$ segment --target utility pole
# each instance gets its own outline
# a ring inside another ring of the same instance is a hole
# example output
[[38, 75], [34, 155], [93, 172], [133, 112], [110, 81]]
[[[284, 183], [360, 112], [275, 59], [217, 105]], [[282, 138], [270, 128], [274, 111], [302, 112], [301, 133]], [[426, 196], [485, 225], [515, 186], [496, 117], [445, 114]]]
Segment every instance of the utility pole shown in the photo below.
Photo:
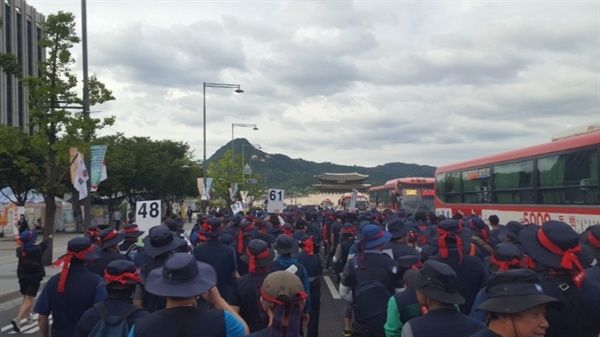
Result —
[[[82, 0], [81, 5], [82, 15], [81, 13], [82, 21], [82, 52], [83, 74], [83, 114], [85, 120], [89, 119], [90, 113], [89, 83], [88, 66], [87, 23], [87, 15], [86, 0]], [[91, 179], [88, 179], [86, 183], [88, 192], [88, 196], [84, 199], [84, 228], [88, 228], [91, 224]], [[84, 157], [87, 172], [90, 173], [91, 154]], [[84, 142], [88, 145], [91, 135], [87, 131], [84, 136]], [[83, 228], [78, 228], [79, 231], [83, 231]]]

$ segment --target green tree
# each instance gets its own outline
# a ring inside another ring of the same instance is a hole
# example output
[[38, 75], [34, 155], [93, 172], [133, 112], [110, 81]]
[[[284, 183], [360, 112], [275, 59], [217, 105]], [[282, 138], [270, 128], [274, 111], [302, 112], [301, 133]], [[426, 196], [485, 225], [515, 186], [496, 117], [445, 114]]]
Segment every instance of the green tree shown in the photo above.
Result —
[[161, 199], [169, 212], [174, 201], [182, 203], [186, 196], [197, 196], [196, 178], [201, 175], [201, 168], [191, 160], [191, 154], [187, 143], [166, 140], [154, 141], [149, 138], [143, 137], [126, 138], [121, 133], [113, 136], [98, 138], [95, 143], [108, 145], [106, 156], [108, 178], [99, 185], [98, 194], [101, 198], [108, 199], [111, 211], [115, 209], [125, 197], [133, 209], [139, 197], [146, 200]]
[[12, 191], [14, 195], [12, 202], [19, 206], [24, 206], [27, 201], [27, 194], [31, 190], [41, 181], [44, 158], [38, 147], [33, 144], [35, 138], [17, 128], [4, 125], [0, 125], [0, 187], [8, 186]]
[[[90, 145], [83, 142], [84, 136], [93, 136], [98, 128], [115, 123], [113, 117], [102, 120], [88, 117], [83, 111], [73, 112], [67, 107], [83, 103], [76, 91], [77, 79], [71, 70], [74, 60], [71, 54], [71, 48], [80, 41], [75, 32], [75, 19], [72, 13], [58, 12], [47, 17], [43, 38], [38, 42], [41, 47], [46, 48], [48, 56], [46, 61], [40, 63], [40, 76], [35, 78], [25, 78], [24, 82], [30, 90], [30, 118], [31, 124], [37, 130], [34, 135], [35, 143], [43, 147], [45, 158], [45, 179], [37, 188], [44, 196], [46, 206], [45, 215], [46, 224], [45, 237], [53, 232], [56, 207], [55, 197], [65, 192], [69, 167], [68, 148], [76, 145], [84, 154]], [[93, 76], [89, 80], [90, 90], [90, 104], [94, 105], [114, 99], [111, 92]], [[44, 264], [50, 264], [52, 257], [52, 245], [44, 257]]]
[[[229, 207], [234, 201], [234, 199], [230, 198], [229, 189], [233, 183], [238, 183], [238, 192], [241, 187], [243, 179], [254, 179], [261, 183], [260, 175], [255, 173], [243, 176], [243, 164], [241, 155], [239, 156], [234, 156], [233, 162], [231, 159], [231, 150], [226, 150], [221, 158], [217, 161], [209, 163], [208, 173], [207, 177], [213, 178], [212, 188], [211, 201], [218, 202], [218, 200], [222, 200], [226, 201]], [[245, 185], [248, 190], [248, 195], [251, 196], [260, 197], [264, 192], [265, 188], [262, 184], [247, 184]], [[237, 197], [239, 200], [239, 192]]]

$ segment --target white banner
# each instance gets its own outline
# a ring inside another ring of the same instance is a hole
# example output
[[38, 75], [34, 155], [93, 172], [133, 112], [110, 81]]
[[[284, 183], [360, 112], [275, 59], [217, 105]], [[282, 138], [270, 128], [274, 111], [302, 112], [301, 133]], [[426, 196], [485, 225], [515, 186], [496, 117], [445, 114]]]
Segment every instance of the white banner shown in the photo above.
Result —
[[76, 165], [75, 178], [72, 182], [75, 188], [79, 194], [79, 200], [86, 198], [88, 193], [87, 186], [87, 182], [90, 178], [87, 171], [83, 158], [83, 154], [81, 152], [77, 152], [77, 156], [72, 164]]

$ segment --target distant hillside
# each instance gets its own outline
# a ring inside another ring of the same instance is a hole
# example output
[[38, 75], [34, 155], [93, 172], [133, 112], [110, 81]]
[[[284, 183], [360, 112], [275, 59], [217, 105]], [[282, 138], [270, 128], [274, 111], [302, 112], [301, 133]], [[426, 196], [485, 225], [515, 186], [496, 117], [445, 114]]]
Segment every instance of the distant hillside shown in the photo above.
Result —
[[[239, 156], [242, 152], [242, 144], [244, 144], [244, 153], [245, 159], [250, 165], [254, 173], [259, 173], [266, 181], [269, 187], [273, 187], [297, 191], [304, 190], [316, 183], [314, 176], [325, 172], [334, 173], [350, 173], [355, 172], [370, 176], [366, 182], [375, 186], [381, 185], [387, 181], [395, 178], [412, 176], [423, 177], [433, 177], [436, 168], [431, 166], [401, 163], [388, 163], [374, 167], [351, 166], [339, 165], [332, 163], [317, 163], [300, 159], [293, 159], [283, 154], [268, 154], [251, 146], [247, 140], [243, 138], [234, 140], [234, 153]], [[231, 141], [218, 150], [206, 162], [218, 161], [224, 154], [226, 150], [231, 149]]]

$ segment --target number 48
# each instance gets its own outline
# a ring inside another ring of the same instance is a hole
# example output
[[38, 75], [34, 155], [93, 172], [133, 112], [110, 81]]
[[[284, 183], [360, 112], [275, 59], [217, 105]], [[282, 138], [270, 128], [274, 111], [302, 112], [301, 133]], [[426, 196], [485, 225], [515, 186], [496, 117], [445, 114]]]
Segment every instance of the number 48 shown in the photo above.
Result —
[[[159, 204], [155, 202], [148, 204], [147, 203], [143, 203], [140, 207], [137, 213], [137, 215], [139, 215], [144, 218], [146, 218], [148, 214], [151, 218], [155, 218], [159, 216]], [[149, 212], [147, 209], [147, 205], [149, 205]]]

